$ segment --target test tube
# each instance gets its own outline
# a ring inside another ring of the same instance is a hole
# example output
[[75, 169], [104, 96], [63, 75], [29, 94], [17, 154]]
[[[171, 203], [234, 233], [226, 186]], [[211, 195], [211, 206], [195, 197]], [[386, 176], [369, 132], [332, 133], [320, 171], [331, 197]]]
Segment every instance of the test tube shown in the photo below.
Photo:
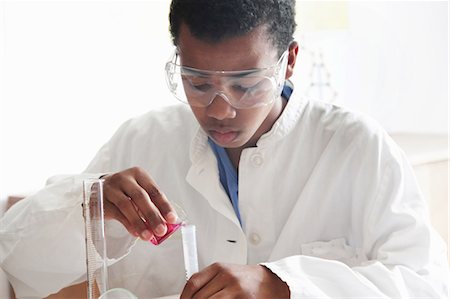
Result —
[[182, 235], [183, 250], [184, 260], [186, 275], [186, 280], [188, 280], [194, 273], [198, 272], [198, 264], [197, 249], [196, 234], [196, 230], [195, 225], [189, 224], [184, 224], [181, 229]]

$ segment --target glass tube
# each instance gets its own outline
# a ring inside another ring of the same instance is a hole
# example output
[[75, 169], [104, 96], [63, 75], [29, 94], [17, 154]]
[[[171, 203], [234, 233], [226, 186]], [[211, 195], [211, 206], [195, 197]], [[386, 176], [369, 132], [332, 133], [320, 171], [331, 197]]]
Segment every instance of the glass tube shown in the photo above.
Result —
[[108, 281], [107, 262], [106, 247], [105, 228], [103, 208], [103, 179], [89, 179], [83, 181], [83, 214], [85, 221], [85, 229], [87, 277], [88, 290], [87, 299], [93, 299], [97, 298], [108, 290]]

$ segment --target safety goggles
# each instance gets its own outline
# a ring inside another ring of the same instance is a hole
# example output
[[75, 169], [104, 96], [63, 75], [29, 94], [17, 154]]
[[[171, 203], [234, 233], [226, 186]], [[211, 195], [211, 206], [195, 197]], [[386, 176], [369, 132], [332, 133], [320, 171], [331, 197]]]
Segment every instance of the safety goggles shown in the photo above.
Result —
[[219, 96], [226, 100], [230, 105], [237, 109], [242, 109], [259, 107], [271, 104], [281, 93], [284, 83], [288, 57], [288, 50], [283, 53], [276, 64], [270, 67], [238, 71], [210, 71], [197, 69], [180, 65], [178, 53], [176, 49], [171, 58], [166, 64], [165, 68], [168, 87], [175, 97], [182, 102], [194, 107], [205, 107], [211, 104], [214, 99]]

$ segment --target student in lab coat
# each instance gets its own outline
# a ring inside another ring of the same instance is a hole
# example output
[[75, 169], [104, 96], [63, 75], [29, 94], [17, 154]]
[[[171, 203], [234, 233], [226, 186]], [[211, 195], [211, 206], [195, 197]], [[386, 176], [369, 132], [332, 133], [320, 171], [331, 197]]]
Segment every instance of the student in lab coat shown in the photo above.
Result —
[[[83, 178], [103, 176], [107, 223], [110, 287], [125, 287], [142, 298], [181, 293], [181, 298], [235, 297], [248, 298], [446, 298], [448, 289], [448, 275], [445, 245], [430, 226], [426, 204], [419, 191], [413, 173], [402, 152], [376, 123], [366, 117], [329, 104], [303, 99], [289, 81], [298, 55], [298, 46], [291, 37], [295, 29], [293, 0], [217, 0], [199, 1], [173, 0], [170, 13], [171, 31], [176, 50], [166, 66], [168, 86], [174, 96], [187, 103], [151, 112], [123, 124], [109, 142], [105, 144], [82, 175], [53, 179], [46, 188], [16, 205], [1, 221], [1, 263], [19, 297], [42, 297], [85, 279], [84, 241], [81, 184]], [[197, 229], [200, 270], [185, 283], [179, 239], [175, 236], [156, 247], [147, 241], [155, 235], [164, 235], [168, 224], [176, 221], [176, 213], [171, 203], [179, 204]]]

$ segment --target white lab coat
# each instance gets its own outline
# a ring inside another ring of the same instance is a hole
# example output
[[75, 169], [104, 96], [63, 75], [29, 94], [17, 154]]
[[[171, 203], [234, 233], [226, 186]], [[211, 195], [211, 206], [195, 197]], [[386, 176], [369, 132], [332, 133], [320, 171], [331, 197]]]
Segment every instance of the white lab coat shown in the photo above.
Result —
[[[242, 151], [239, 167], [239, 206], [243, 224], [242, 229], [229, 200], [220, 183], [216, 159], [207, 141], [207, 136], [199, 127], [188, 107], [179, 105], [152, 112], [126, 122], [99, 152], [84, 174], [55, 180], [45, 189], [15, 205], [1, 221], [0, 261], [19, 297], [43, 297], [65, 286], [85, 279], [85, 258], [81, 184], [82, 179], [137, 166], [147, 170], [170, 200], [181, 206], [197, 229], [200, 269], [214, 262], [245, 264], [263, 263], [288, 284], [293, 298], [443, 298], [448, 296], [448, 271], [445, 245], [430, 226], [426, 204], [419, 191], [413, 173], [402, 152], [376, 123], [368, 118], [328, 104], [302, 99], [293, 93], [283, 113], [269, 132], [260, 138], [256, 147]], [[183, 257], [179, 233], [158, 247], [129, 235], [118, 222], [110, 221], [107, 228], [108, 253], [114, 263], [109, 269], [110, 287], [125, 287], [142, 299], [179, 293], [184, 285]]]

